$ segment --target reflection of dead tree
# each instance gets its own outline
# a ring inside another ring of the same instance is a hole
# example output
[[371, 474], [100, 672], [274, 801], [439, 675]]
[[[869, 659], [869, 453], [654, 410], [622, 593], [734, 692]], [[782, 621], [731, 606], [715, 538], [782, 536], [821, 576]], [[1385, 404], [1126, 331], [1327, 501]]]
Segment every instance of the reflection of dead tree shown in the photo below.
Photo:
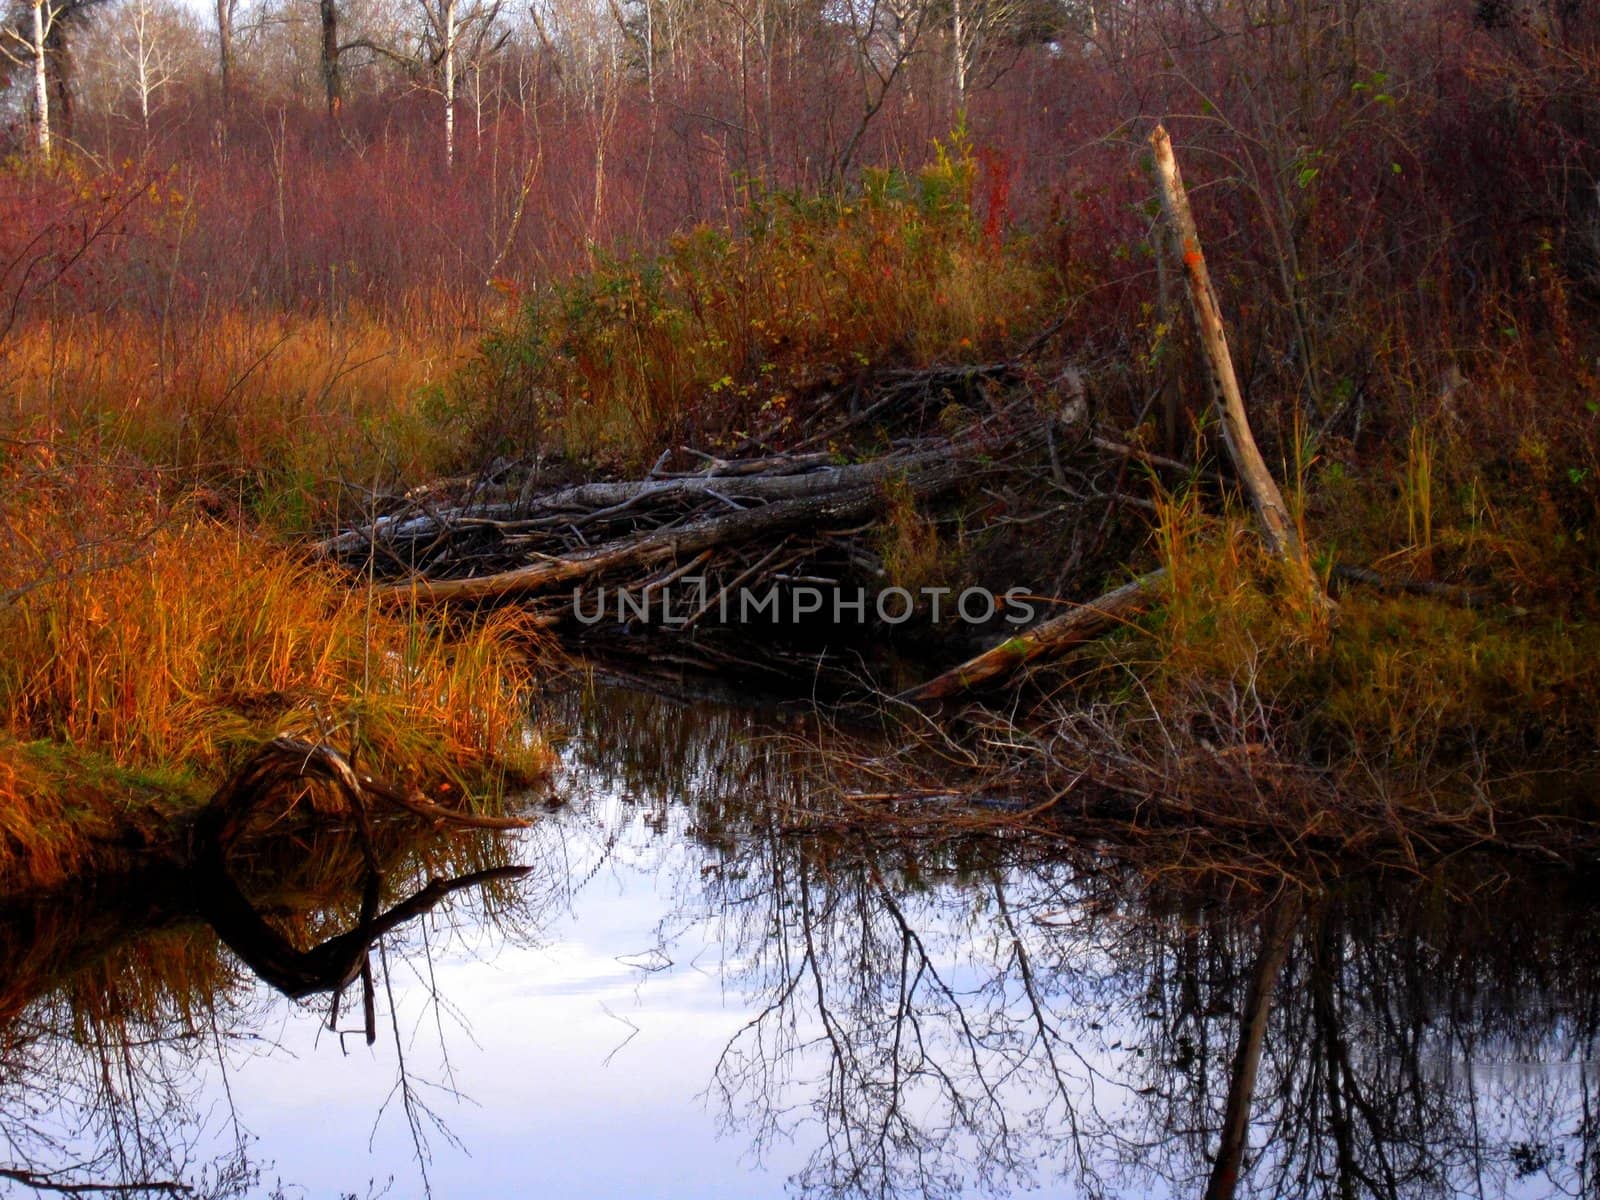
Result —
[[[519, 878], [528, 873], [527, 867], [498, 867], [447, 880], [434, 879], [416, 893], [381, 913], [377, 912], [381, 878], [370, 874], [364, 887], [360, 922], [353, 928], [304, 951], [299, 949], [265, 921], [225, 872], [204, 874], [201, 885], [200, 908], [220, 937], [256, 976], [291, 998], [301, 999], [320, 992], [339, 991], [361, 976], [370, 988], [369, 950], [383, 935], [429, 911], [453, 892], [498, 880]], [[370, 1000], [368, 1004], [368, 1038], [372, 1039]]]
[[[359, 977], [362, 984], [364, 1028], [368, 1045], [375, 1041], [375, 999], [370, 950], [386, 933], [429, 911], [452, 892], [527, 874], [526, 867], [500, 867], [447, 880], [435, 879], [403, 901], [380, 914], [381, 879], [371, 829], [370, 803], [381, 800], [404, 812], [479, 830], [519, 828], [527, 824], [519, 818], [496, 818], [441, 808], [421, 795], [357, 773], [348, 761], [328, 746], [281, 737], [263, 745], [220, 791], [196, 820], [194, 842], [196, 904], [220, 937], [259, 978], [294, 999], [322, 992], [335, 993], [330, 1025], [335, 1025], [341, 991]], [[226, 866], [229, 851], [264, 803], [295, 798], [317, 783], [333, 783], [347, 800], [360, 833], [366, 873], [358, 925], [307, 950], [299, 949], [266, 921], [238, 887]]]
[[[410, 817], [409, 796], [360, 776], [329, 749], [280, 739], [257, 752], [195, 825], [186, 855], [141, 879], [107, 908], [18, 910], [0, 922], [0, 958], [21, 974], [0, 1005], [0, 1188], [6, 1180], [56, 1194], [179, 1194], [212, 1197], [246, 1194], [259, 1180], [236, 1121], [230, 1154], [201, 1159], [214, 1114], [203, 1062], [213, 1046], [226, 1108], [232, 1109], [225, 1041], [250, 1037], [270, 1000], [232, 963], [236, 959], [276, 990], [296, 998], [339, 989], [362, 977], [367, 1038], [377, 1031], [369, 947], [385, 948], [404, 926], [463, 890], [523, 875], [525, 869], [503, 867], [498, 842], [417, 840], [415, 823], [379, 822], [385, 812]], [[279, 817], [311, 793], [325, 813], [343, 801], [346, 831], [288, 847], [283, 838], [251, 832], [256, 817]], [[233, 956], [220, 952], [212, 938], [187, 936], [199, 917], [210, 923]], [[380, 872], [409, 880], [398, 901], [386, 898]], [[441, 851], [460, 876], [429, 880]], [[420, 809], [437, 823], [453, 816], [423, 801]], [[324, 929], [329, 917], [344, 927], [297, 938], [296, 929]], [[348, 783], [360, 789], [360, 808], [341, 789]]]
[[1248, 1141], [1251, 1108], [1275, 990], [1291, 945], [1300, 912], [1298, 898], [1281, 898], [1273, 907], [1245, 1000], [1241, 1029], [1231, 1071], [1221, 1138], [1206, 1192], [1206, 1200], [1231, 1200], [1236, 1191]]

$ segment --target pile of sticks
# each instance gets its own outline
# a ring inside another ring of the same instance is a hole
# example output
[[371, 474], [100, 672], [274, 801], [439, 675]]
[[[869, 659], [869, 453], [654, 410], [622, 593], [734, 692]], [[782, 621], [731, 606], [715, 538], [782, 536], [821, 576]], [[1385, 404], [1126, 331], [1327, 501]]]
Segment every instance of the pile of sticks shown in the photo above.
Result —
[[1036, 408], [1012, 402], [953, 436], [906, 439], [869, 461], [840, 463], [833, 454], [813, 450], [730, 460], [686, 449], [664, 454], [643, 479], [581, 483], [542, 491], [533, 477], [515, 495], [478, 489], [453, 502], [416, 494], [395, 510], [324, 540], [319, 552], [377, 580], [379, 593], [428, 601], [489, 601], [512, 598], [533, 602], [601, 582], [642, 595], [692, 576], [709, 596], [706, 606], [686, 619], [691, 626], [703, 619], [729, 589], [773, 582], [828, 586], [884, 574], [872, 534], [892, 486], [922, 501], [1003, 473], [1022, 460], [1037, 457], [1047, 435]]

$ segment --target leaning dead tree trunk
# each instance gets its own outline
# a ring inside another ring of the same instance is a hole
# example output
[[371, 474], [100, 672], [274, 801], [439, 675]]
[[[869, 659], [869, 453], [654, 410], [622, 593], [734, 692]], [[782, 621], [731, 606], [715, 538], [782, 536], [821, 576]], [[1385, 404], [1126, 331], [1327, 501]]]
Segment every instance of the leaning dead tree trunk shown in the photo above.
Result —
[[[1282, 494], [1255, 441], [1227, 343], [1218, 300], [1208, 272], [1195, 223], [1166, 130], [1158, 125], [1151, 138], [1162, 203], [1182, 267], [1200, 338], [1208, 360], [1213, 395], [1222, 420], [1224, 439], [1231, 461], [1252, 504], [1269, 551], [1299, 574], [1308, 592], [1321, 604], [1327, 603]], [[1024, 634], [1008, 640], [902, 695], [914, 704], [942, 700], [999, 679], [1032, 660], [1066, 650], [1111, 628], [1124, 614], [1148, 602], [1160, 586], [1164, 573], [1155, 571]]]
[[1316, 587], [1308, 560], [1283, 497], [1255, 442], [1231, 359], [1217, 296], [1209, 275], [1195, 223], [1169, 137], [1163, 126], [1158, 125], [1151, 136], [1157, 179], [1174, 246], [1179, 255], [1198, 332], [1210, 366], [1212, 391], [1221, 417], [1224, 440], [1231, 459], [1253, 507], [1271, 553], [1297, 567], [1304, 573], [1309, 586]]

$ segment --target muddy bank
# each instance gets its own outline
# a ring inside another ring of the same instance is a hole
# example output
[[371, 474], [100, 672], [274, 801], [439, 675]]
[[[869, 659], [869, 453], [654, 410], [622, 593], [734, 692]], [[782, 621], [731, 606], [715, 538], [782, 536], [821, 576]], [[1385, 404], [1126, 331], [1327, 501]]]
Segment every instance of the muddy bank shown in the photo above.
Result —
[[447, 780], [414, 778], [400, 784], [372, 777], [328, 744], [281, 737], [258, 746], [212, 794], [201, 796], [198, 787], [110, 770], [89, 760], [64, 760], [54, 747], [37, 747], [16, 761], [39, 763], [40, 774], [24, 773], [32, 805], [21, 810], [26, 818], [6, 829], [6, 872], [0, 876], [0, 902], [56, 892], [127, 888], [130, 880], [179, 880], [194, 895], [227, 893], [230, 861], [258, 839], [280, 843], [322, 832], [345, 830], [362, 847], [368, 869], [375, 869], [379, 844], [396, 839], [396, 828], [499, 832], [524, 827], [524, 818], [479, 811], [480, 803]]

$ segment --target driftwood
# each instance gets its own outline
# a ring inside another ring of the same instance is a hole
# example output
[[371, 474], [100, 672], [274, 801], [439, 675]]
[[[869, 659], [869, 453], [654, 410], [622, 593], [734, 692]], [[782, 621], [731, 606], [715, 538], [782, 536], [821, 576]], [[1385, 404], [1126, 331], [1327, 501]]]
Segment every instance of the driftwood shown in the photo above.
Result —
[[[947, 489], [971, 474], [970, 464], [943, 454], [872, 463], [857, 471], [837, 470], [820, 479], [810, 475], [764, 480], [768, 495], [789, 493], [791, 498], [774, 500], [677, 525], [624, 537], [591, 549], [545, 557], [526, 566], [482, 576], [454, 579], [416, 578], [382, 587], [378, 594], [432, 601], [495, 599], [541, 592], [622, 568], [641, 568], [694, 555], [734, 542], [749, 542], [798, 528], [821, 527], [858, 518], [881, 507], [882, 497], [877, 485], [899, 476], [913, 493], [923, 497]], [[697, 493], [728, 503], [750, 498], [756, 490], [747, 483], [728, 496], [698, 481], [676, 481], [671, 484], [647, 485], [633, 494], [678, 497]], [[692, 482], [697, 488], [677, 487]]]
[[[815, 450], [817, 436], [782, 454], [726, 459], [683, 448], [662, 455], [645, 478], [538, 487], [533, 476], [518, 491], [504, 476], [473, 486], [456, 502], [436, 491], [322, 543], [319, 550], [372, 580], [376, 595], [394, 602], [522, 602], [548, 624], [578, 621], [591, 641], [614, 631], [625, 640], [638, 632], [617, 599], [615, 625], [604, 626], [608, 591], [648, 626], [650, 601], [660, 597], [661, 622], [683, 635], [705, 624], [731, 628], [724, 600], [758, 589], [848, 587], [886, 574], [880, 532], [891, 489], [922, 501], [968, 486], [988, 498], [968, 534], [1051, 519], [1097, 522], [1100, 538], [1121, 506], [1143, 503], [1105, 482], [1135, 460], [1162, 471], [1192, 469], [1095, 430], [1081, 374], [1067, 367], [1044, 376], [1022, 364], [992, 364], [978, 368], [878, 374], [868, 395], [858, 389], [836, 431], [870, 425], [889, 448], [873, 461], [846, 464]], [[1150, 576], [1015, 637], [908, 693], [917, 702], [942, 698], [997, 678], [1018, 666], [1094, 636], [1145, 602], [1159, 576]], [[982, 401], [959, 436], [926, 436], [923, 429], [939, 427], [951, 393]], [[696, 658], [743, 672], [753, 666], [707, 635], [692, 639]], [[667, 617], [666, 592], [687, 576], [698, 594], [675, 618]], [[590, 596], [593, 620], [579, 608], [579, 593]], [[909, 427], [914, 436], [894, 441], [892, 431]]]
[[338, 557], [365, 551], [375, 540], [425, 539], [481, 525], [511, 534], [586, 525], [663, 505], [714, 503], [724, 508], [814, 498], [881, 484], [898, 474], [913, 477], [947, 464], [953, 456], [948, 444], [919, 453], [898, 455], [866, 463], [841, 466], [833, 464], [830, 456], [782, 456], [772, 459], [729, 462], [714, 460], [705, 472], [689, 476], [583, 483], [526, 499], [381, 517], [367, 529], [347, 531], [318, 544], [319, 554]]
[[902, 694], [899, 699], [920, 704], [946, 699], [979, 687], [1012, 673], [1025, 664], [1047, 655], [1056, 655], [1112, 629], [1149, 603], [1161, 585], [1166, 573], [1157, 569], [1093, 600], [1019, 634]]

